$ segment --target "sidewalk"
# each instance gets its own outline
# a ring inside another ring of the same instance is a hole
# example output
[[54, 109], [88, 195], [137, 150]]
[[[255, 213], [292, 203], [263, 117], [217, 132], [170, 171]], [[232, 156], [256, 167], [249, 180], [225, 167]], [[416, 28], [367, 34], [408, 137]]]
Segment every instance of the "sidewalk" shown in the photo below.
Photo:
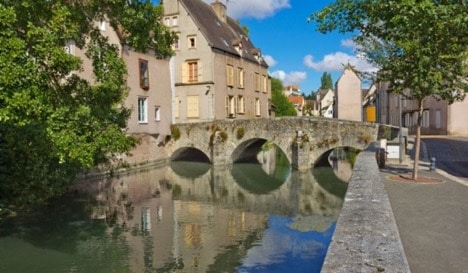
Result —
[[[392, 176], [399, 175], [412, 176], [413, 161], [408, 155], [402, 165], [397, 162], [387, 162], [385, 168], [381, 169], [380, 175], [385, 186], [392, 208], [410, 268], [412, 273], [468, 273], [468, 184], [466, 177], [454, 177], [441, 170], [431, 171], [425, 156], [429, 153], [423, 144], [422, 151], [423, 158], [420, 164], [418, 176], [438, 179], [438, 181], [429, 183], [402, 182], [391, 180]], [[468, 153], [465, 157], [468, 161]]]

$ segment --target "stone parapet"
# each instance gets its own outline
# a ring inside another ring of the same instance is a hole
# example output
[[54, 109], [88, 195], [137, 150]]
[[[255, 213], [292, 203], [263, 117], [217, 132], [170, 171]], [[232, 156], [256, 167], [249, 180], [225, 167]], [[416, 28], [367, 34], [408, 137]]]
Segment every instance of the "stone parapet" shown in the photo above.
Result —
[[380, 176], [375, 156], [376, 147], [371, 147], [359, 154], [349, 183], [342, 210], [338, 219], [335, 231], [324, 262], [321, 273], [384, 272], [410, 272], [409, 267], [389, 200]]

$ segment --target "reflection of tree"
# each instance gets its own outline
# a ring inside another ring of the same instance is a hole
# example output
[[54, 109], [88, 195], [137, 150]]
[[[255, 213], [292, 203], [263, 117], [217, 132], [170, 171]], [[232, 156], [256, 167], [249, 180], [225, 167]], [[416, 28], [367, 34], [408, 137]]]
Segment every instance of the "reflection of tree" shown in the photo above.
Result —
[[241, 259], [244, 258], [248, 250], [254, 246], [261, 238], [263, 234], [264, 230], [262, 229], [260, 230], [254, 231], [247, 235], [242, 241], [238, 241], [237, 244], [231, 245], [224, 248], [222, 252], [217, 255], [216, 256], [213, 263], [208, 266], [207, 273], [230, 272], [235, 272], [237, 267], [241, 265]]
[[231, 173], [237, 184], [238, 184], [244, 189], [255, 194], [266, 194], [279, 188], [287, 179], [291, 172], [291, 167], [287, 157], [278, 147], [271, 147], [275, 149], [274, 155], [276, 164], [274, 170], [271, 175], [267, 174], [260, 164], [244, 164], [238, 163], [233, 165]]
[[[35, 209], [12, 222], [9, 234], [0, 234], [0, 236], [20, 236], [25, 241], [41, 249], [50, 249], [70, 255], [69, 270], [79, 264], [80, 272], [129, 272], [128, 259], [129, 249], [122, 234], [122, 229], [118, 227], [109, 230], [109, 227], [104, 220], [91, 220], [87, 205], [90, 200], [83, 196], [76, 196], [68, 195]], [[43, 267], [43, 258], [35, 260], [29, 257], [30, 261], [37, 261]], [[50, 269], [55, 261], [45, 267]]]
[[328, 192], [340, 198], [340, 199], [344, 199], [345, 194], [347, 190], [348, 185], [337, 177], [333, 169], [326, 167], [313, 168], [312, 172], [315, 179], [320, 186]]
[[[285, 180], [275, 176], [276, 168], [273, 175], [267, 175], [260, 165], [256, 164], [242, 164], [234, 164], [232, 168], [231, 173], [234, 179], [239, 186], [251, 193], [256, 194], [266, 194], [275, 190], [281, 187]], [[278, 172], [281, 174], [284, 172]]]

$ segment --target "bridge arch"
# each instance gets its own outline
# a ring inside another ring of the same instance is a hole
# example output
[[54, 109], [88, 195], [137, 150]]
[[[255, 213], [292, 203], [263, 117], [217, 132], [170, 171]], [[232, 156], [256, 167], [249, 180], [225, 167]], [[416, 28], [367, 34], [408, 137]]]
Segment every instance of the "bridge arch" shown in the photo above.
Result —
[[194, 161], [199, 162], [212, 163], [210, 160], [209, 156], [205, 154], [202, 150], [192, 147], [182, 147], [173, 152], [170, 158], [171, 161]]

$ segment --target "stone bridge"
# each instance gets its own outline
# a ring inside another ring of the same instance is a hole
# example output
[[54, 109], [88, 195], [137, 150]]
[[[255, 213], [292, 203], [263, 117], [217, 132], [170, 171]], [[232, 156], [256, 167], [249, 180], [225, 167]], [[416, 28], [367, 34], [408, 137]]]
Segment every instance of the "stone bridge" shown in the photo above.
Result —
[[368, 144], [390, 134], [395, 135], [398, 128], [393, 128], [373, 123], [359, 122], [325, 118], [309, 117], [282, 117], [278, 118], [251, 119], [247, 120], [227, 120], [197, 123], [176, 124], [171, 126], [172, 135], [171, 140], [166, 144], [166, 148], [172, 160], [193, 160], [210, 162], [214, 165], [224, 165], [241, 162], [250, 162], [256, 159], [257, 153], [272, 143], [283, 151], [295, 169], [304, 170], [312, 168], [323, 156], [328, 156], [333, 149], [339, 147], [350, 147], [362, 150], [366, 148]]

